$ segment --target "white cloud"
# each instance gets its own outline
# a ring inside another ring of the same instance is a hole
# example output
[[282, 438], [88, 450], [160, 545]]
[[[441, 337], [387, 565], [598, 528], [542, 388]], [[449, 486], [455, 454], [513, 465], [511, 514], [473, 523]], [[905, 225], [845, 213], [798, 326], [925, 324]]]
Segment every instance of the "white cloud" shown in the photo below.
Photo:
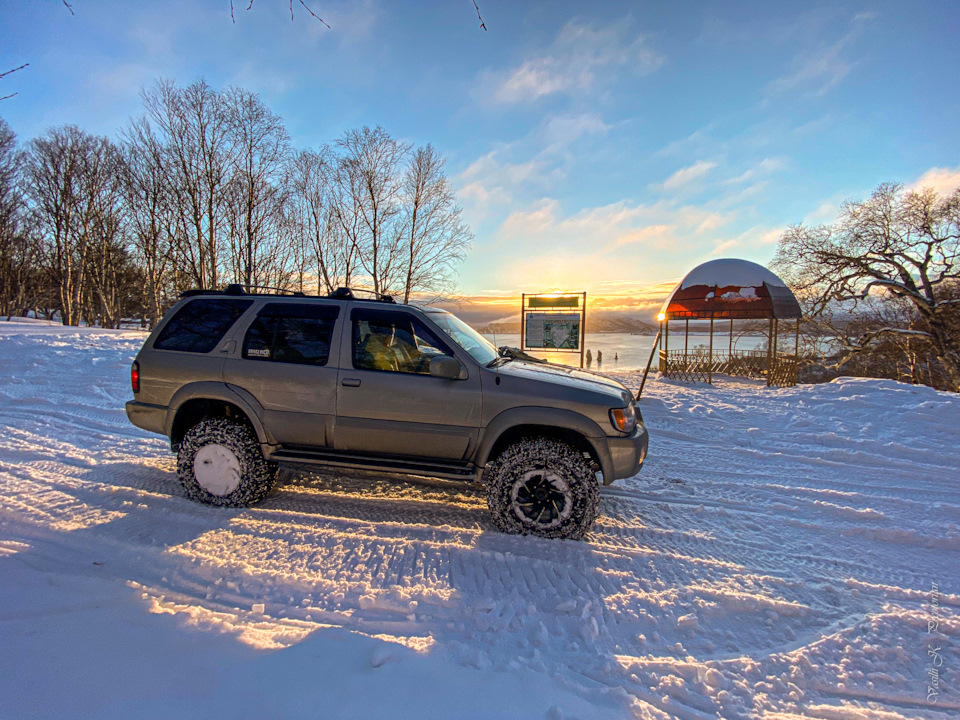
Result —
[[720, 241], [707, 256], [716, 257], [722, 256], [737, 248], [740, 253], [755, 254], [755, 251], [774, 245], [778, 242], [783, 233], [783, 228], [767, 228], [758, 226], [750, 228], [744, 232]]
[[511, 72], [501, 83], [493, 95], [493, 99], [501, 103], [512, 103], [529, 101], [570, 88], [579, 79], [563, 73], [555, 59], [547, 57], [528, 61]]
[[[565, 114], [551, 116], [543, 122], [539, 128], [520, 140], [503, 145], [472, 162], [460, 175], [460, 196], [471, 204], [474, 220], [486, 216], [491, 209], [509, 207], [512, 198], [529, 194], [531, 188], [540, 193], [549, 192], [553, 183], [566, 177], [570, 164], [576, 160], [566, 149], [585, 136], [605, 134], [610, 128], [596, 112]], [[518, 161], [525, 154], [529, 159]]]
[[599, 73], [608, 78], [620, 68], [628, 68], [636, 74], [645, 74], [655, 71], [664, 61], [664, 57], [648, 46], [648, 37], [642, 34], [629, 34], [625, 22], [619, 22], [603, 28], [596, 28], [575, 19], [568, 22], [548, 49], [538, 56], [525, 60], [517, 67], [500, 72], [488, 73], [480, 85], [485, 97], [502, 104], [524, 103], [558, 93], [581, 93], [593, 89]]
[[942, 195], [949, 194], [960, 187], [960, 164], [956, 168], [934, 167], [929, 169], [914, 182], [910, 184], [908, 189], [915, 190], [920, 190], [926, 188], [931, 188]]
[[854, 16], [851, 29], [837, 41], [829, 45], [820, 45], [815, 49], [802, 52], [794, 58], [792, 71], [768, 84], [767, 89], [768, 94], [782, 95], [788, 93], [797, 93], [808, 96], [824, 95], [843, 80], [857, 63], [846, 58], [846, 50], [860, 37], [864, 25], [876, 17], [874, 13], [861, 13]]
[[688, 167], [682, 168], [673, 173], [667, 180], [660, 184], [652, 186], [656, 189], [665, 190], [675, 190], [696, 180], [704, 176], [718, 164], [713, 162], [700, 160]]
[[783, 94], [796, 91], [802, 91], [806, 94], [823, 95], [847, 76], [853, 66], [840, 55], [845, 43], [841, 41], [831, 46], [803, 56], [796, 59], [794, 64], [796, 69], [770, 83], [768, 87], [769, 92], [775, 94]]
[[550, 118], [542, 129], [541, 134], [548, 150], [557, 150], [568, 146], [581, 137], [590, 134], [602, 134], [607, 132], [610, 126], [603, 122], [602, 118], [597, 113], [592, 112], [577, 115], [571, 114], [554, 116]]
[[783, 169], [786, 165], [786, 161], [782, 158], [771, 158], [767, 157], [740, 175], [725, 181], [725, 184], [737, 184], [749, 182]]
[[701, 153], [708, 148], [712, 149], [716, 148], [719, 143], [712, 139], [710, 134], [714, 129], [714, 124], [713, 123], [703, 128], [697, 130], [685, 137], [672, 141], [655, 153], [658, 157]]
[[623, 201], [603, 206], [586, 208], [563, 218], [560, 205], [556, 199], [544, 198], [527, 208], [513, 212], [502, 225], [499, 232], [502, 240], [523, 240], [534, 245], [548, 245], [555, 248], [565, 245], [588, 250], [591, 255], [603, 255], [629, 245], [641, 245], [648, 248], [674, 249], [686, 239], [704, 235], [725, 225], [735, 217], [732, 213], [722, 214], [694, 206], [680, 206], [664, 201], [652, 204], [633, 204]]
[[817, 208], [803, 218], [803, 223], [807, 225], [811, 225], [830, 224], [835, 220], [839, 211], [841, 200], [836, 198], [826, 200], [820, 204]]
[[508, 237], [524, 238], [534, 236], [541, 236], [551, 231], [557, 225], [556, 212], [560, 206], [556, 199], [543, 198], [530, 209], [513, 212], [503, 223], [500, 230], [501, 234]]

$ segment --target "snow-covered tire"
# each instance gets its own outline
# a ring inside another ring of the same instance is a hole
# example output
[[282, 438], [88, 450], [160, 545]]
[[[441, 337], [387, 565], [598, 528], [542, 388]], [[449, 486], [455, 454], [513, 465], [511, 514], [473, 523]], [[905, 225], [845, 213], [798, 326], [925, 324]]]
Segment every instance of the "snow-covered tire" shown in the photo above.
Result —
[[278, 472], [276, 464], [265, 460], [259, 443], [251, 428], [220, 417], [211, 417], [204, 419], [188, 431], [179, 446], [177, 468], [179, 478], [189, 498], [206, 504], [228, 507], [246, 507], [261, 501], [275, 486]]
[[547, 538], [582, 539], [589, 531], [599, 512], [599, 489], [597, 480], [589, 462], [582, 454], [566, 443], [552, 438], [536, 437], [521, 440], [507, 448], [486, 470], [484, 474], [488, 504], [495, 523], [504, 533], [529, 534]]

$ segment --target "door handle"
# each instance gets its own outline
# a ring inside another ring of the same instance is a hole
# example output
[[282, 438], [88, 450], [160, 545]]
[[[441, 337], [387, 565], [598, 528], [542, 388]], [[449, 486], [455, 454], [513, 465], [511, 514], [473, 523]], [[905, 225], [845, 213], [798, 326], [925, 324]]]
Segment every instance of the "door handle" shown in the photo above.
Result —
[[220, 351], [221, 354], [228, 354], [234, 352], [236, 345], [236, 341], [232, 339], [225, 342], [223, 346]]
[[361, 380], [357, 378], [343, 378], [341, 381], [341, 385], [345, 387], [359, 387], [361, 384]]

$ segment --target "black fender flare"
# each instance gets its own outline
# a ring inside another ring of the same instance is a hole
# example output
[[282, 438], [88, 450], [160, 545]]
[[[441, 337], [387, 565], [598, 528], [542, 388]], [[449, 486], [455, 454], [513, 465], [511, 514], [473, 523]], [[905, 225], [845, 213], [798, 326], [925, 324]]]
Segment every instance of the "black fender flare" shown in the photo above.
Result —
[[552, 408], [531, 406], [513, 408], [501, 412], [484, 428], [475, 456], [475, 465], [482, 469], [488, 461], [493, 448], [502, 435], [509, 430], [520, 426], [533, 425], [557, 428], [577, 433], [591, 447], [601, 469], [606, 484], [609, 478], [613, 478], [613, 463], [603, 430], [595, 421], [574, 411]]
[[222, 382], [210, 381], [202, 381], [188, 384], [180, 388], [171, 399], [166, 424], [166, 434], [168, 438], [172, 436], [176, 418], [183, 405], [192, 400], [218, 400], [232, 404], [240, 408], [248, 418], [261, 444], [275, 444], [274, 440], [263, 425], [261, 419], [263, 408], [250, 393], [240, 388]]

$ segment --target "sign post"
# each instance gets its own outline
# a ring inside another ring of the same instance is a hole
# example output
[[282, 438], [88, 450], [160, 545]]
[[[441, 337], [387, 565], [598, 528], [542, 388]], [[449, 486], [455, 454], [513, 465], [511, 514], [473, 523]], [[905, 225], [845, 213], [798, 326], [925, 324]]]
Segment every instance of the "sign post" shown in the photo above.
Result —
[[544, 351], [552, 353], [579, 354], [580, 368], [584, 366], [585, 338], [586, 292], [576, 293], [523, 294], [521, 312], [521, 350], [525, 352], [530, 351]]

